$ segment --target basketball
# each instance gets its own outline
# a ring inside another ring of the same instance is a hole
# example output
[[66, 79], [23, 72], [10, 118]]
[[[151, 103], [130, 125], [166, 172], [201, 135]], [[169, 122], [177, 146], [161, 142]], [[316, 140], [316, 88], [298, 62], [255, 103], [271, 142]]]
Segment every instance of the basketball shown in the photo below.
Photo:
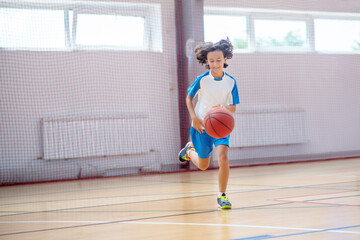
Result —
[[203, 119], [205, 130], [207, 134], [214, 138], [223, 138], [228, 136], [232, 131], [234, 127], [234, 120], [233, 116], [231, 112], [225, 108], [221, 107], [217, 107], [210, 110], [205, 116], [204, 121]]

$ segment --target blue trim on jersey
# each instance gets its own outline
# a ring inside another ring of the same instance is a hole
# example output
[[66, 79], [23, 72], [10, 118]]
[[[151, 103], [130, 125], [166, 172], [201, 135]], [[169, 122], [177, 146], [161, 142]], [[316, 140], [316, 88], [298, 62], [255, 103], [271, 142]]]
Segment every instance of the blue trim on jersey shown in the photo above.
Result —
[[232, 93], [233, 100], [233, 104], [238, 104], [240, 103], [238, 91], [237, 84], [235, 78], [225, 72], [226, 75], [230, 77], [230, 78], [234, 80], [234, 86], [231, 93]]
[[192, 98], [194, 98], [196, 94], [200, 88], [200, 83], [202, 78], [210, 74], [211, 73], [207, 72], [197, 77], [194, 83], [189, 87], [188, 92], [189, 96]]
[[[189, 96], [192, 98], [194, 98], [196, 94], [199, 90], [200, 89], [200, 85], [201, 79], [210, 74], [210, 71], [207, 72], [197, 77], [193, 84], [189, 87], [188, 92]], [[231, 93], [232, 94], [233, 102], [232, 104], [238, 104], [240, 103], [238, 91], [237, 84], [235, 78], [225, 72], [226, 76], [227, 76], [234, 80], [234, 86]], [[219, 81], [223, 80], [221, 79], [223, 78], [219, 79], [214, 78], [214, 80]]]

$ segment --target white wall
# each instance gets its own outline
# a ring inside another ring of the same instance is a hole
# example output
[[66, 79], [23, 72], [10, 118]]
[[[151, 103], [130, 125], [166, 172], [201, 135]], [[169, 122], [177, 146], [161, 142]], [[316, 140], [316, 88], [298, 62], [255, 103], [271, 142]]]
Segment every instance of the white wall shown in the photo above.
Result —
[[[7, 183], [52, 180], [82, 177], [118, 175], [138, 171], [125, 168], [127, 162], [142, 161], [149, 158], [153, 161], [161, 161], [164, 169], [170, 164], [177, 165], [177, 154], [181, 146], [179, 132], [175, 21], [174, 1], [159, 0], [154, 2], [162, 3], [163, 45], [163, 53], [141, 52], [77, 51], [65, 52], [0, 51], [1, 106], [0, 110], [1, 130], [0, 183]], [[231, 149], [230, 156], [233, 164], [248, 164], [360, 155], [360, 55], [247, 53], [235, 55], [229, 62], [228, 72], [238, 80], [241, 104], [239, 108], [246, 106], [276, 104], [290, 104], [302, 107], [305, 111], [308, 137], [309, 141], [303, 144], [283, 146], [274, 146]], [[150, 116], [151, 127], [149, 137], [155, 152], [144, 155], [116, 156], [104, 158], [77, 159], [50, 161], [39, 159], [42, 155], [40, 118], [47, 117], [103, 115], [120, 114], [126, 112], [143, 112]], [[205, 5], [221, 5], [237, 7], [322, 11], [360, 12], [360, 2], [355, 0], [310, 1], [223, 1], [205, 0]], [[196, 68], [200, 75], [204, 68]]]
[[[239, 109], [243, 106], [279, 105], [288, 104], [300, 107], [305, 110], [305, 120], [308, 142], [304, 144], [241, 149], [236, 151], [234, 159], [245, 158], [258, 158], [282, 156], [289, 156], [288, 159], [301, 160], [347, 156], [359, 154], [360, 150], [360, 88], [359, 81], [360, 71], [358, 67], [360, 63], [360, 56], [350, 55], [285, 54], [245, 54], [235, 56], [229, 63], [232, 75], [237, 77], [241, 102]], [[277, 161], [273, 158], [265, 161]]]
[[[276, 53], [251, 53], [249, 54], [235, 54], [233, 59], [229, 60], [229, 67], [227, 71], [237, 79], [241, 103], [239, 107], [245, 106], [274, 105], [288, 104], [300, 107], [305, 110], [308, 142], [303, 144], [282, 146], [271, 146], [236, 149], [232, 149], [230, 153], [230, 159], [237, 160], [232, 164], [250, 164], [297, 160], [305, 160], [360, 155], [360, 55], [303, 53], [296, 54]], [[205, 6], [276, 9], [285, 10], [344, 12], [360, 12], [360, 2], [355, 0], [343, 1], [336, 0], [308, 1], [295, 0], [291, 1], [221, 1], [205, 0]]]
[[[140, 161], [151, 158], [163, 165], [178, 163], [174, 155], [180, 147], [177, 88], [176, 41], [175, 30], [174, 5], [173, 1], [148, 1], [162, 4], [162, 18], [163, 52], [97, 51], [73, 51], [69, 52], [49, 51], [0, 51], [1, 101], [1, 131], [0, 182], [4, 183], [28, 181], [39, 181], [53, 179], [84, 177], [96, 175], [112, 175], [108, 172], [127, 166], [134, 166], [133, 161]], [[139, 113], [144, 113], [149, 116], [150, 134], [143, 136], [149, 139], [155, 152], [146, 155], [132, 156], [116, 156], [104, 158], [76, 159], [48, 162], [41, 159], [42, 153], [42, 145], [40, 119], [44, 117], [60, 117], [113, 115], [132, 112]], [[131, 173], [131, 170], [117, 170], [125, 172]]]

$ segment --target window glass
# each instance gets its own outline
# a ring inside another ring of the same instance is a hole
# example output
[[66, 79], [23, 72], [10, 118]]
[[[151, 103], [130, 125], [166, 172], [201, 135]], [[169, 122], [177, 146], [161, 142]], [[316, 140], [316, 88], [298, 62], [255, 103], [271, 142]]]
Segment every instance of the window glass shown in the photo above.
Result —
[[133, 47], [143, 47], [144, 43], [144, 24], [145, 20], [144, 17], [113, 15], [85, 14], [77, 15], [76, 45], [108, 46], [117, 46], [122, 47], [126, 46]]
[[247, 19], [245, 16], [211, 15], [204, 15], [204, 35], [205, 41], [216, 42], [227, 37], [230, 39], [233, 44], [235, 49], [247, 49], [248, 47], [247, 23]]
[[255, 38], [257, 48], [258, 47], [306, 47], [307, 32], [306, 23], [305, 21], [287, 20], [254, 20]]
[[315, 50], [320, 51], [360, 51], [360, 21], [348, 20], [324, 19], [315, 19], [314, 23], [315, 29]]
[[7, 48], [65, 48], [64, 14], [64, 10], [25, 9], [9, 8], [0, 8], [0, 47]]

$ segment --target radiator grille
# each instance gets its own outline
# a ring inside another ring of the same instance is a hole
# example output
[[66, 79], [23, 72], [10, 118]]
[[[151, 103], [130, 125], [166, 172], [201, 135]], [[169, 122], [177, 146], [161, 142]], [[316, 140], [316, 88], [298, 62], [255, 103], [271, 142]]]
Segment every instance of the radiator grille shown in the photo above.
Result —
[[56, 159], [63, 159], [80, 158], [98, 156], [107, 156], [131, 154], [142, 153], [150, 151], [145, 132], [148, 116], [140, 114], [133, 114], [131, 115], [125, 115], [101, 117], [88, 117], [66, 118], [45, 118], [41, 119], [43, 143], [43, 158], [47, 160]]
[[231, 147], [241, 147], [264, 146], [270, 145], [293, 144], [302, 143], [306, 142], [305, 113], [303, 109], [295, 107], [275, 106], [255, 106], [251, 107], [240, 108], [235, 115], [235, 128], [231, 136], [230, 141]]

